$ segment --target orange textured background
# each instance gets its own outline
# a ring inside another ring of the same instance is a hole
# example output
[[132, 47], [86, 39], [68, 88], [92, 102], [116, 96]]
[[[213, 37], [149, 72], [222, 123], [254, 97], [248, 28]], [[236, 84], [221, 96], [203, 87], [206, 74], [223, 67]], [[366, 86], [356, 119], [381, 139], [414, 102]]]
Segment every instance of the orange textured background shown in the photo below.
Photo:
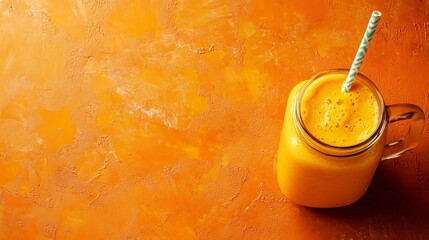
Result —
[[[291, 204], [280, 193], [273, 169], [288, 92], [295, 84], [325, 69], [350, 66], [372, 10], [381, 10], [383, 16], [361, 71], [377, 84], [388, 104], [403, 102], [418, 104], [429, 115], [429, 1], [336, 1], [176, 0], [129, 1], [109, 0], [2, 0], [0, 4], [0, 239], [429, 239], [429, 135], [427, 122], [421, 145], [413, 152], [399, 158], [381, 163], [368, 192], [358, 203], [345, 208], [326, 210], [309, 209]], [[404, 134], [406, 124], [400, 124], [391, 131], [394, 138]]]

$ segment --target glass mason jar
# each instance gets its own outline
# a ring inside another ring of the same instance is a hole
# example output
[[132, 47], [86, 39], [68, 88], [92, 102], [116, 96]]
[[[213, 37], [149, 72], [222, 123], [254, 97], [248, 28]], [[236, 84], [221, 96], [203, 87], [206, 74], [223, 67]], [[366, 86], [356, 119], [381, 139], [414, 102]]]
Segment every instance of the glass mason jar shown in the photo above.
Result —
[[[356, 78], [366, 85], [376, 96], [380, 111], [379, 121], [375, 132], [366, 140], [353, 146], [341, 147], [329, 145], [315, 138], [304, 125], [301, 115], [301, 102], [308, 86], [317, 79], [332, 74], [342, 74], [345, 78], [350, 70], [344, 69], [336, 69], [319, 73], [309, 80], [297, 84], [292, 90], [288, 99], [278, 152], [276, 167], [278, 182], [281, 190], [288, 200], [297, 204], [311, 207], [326, 208], [345, 206], [357, 201], [366, 191], [371, 181], [379, 162], [388, 159], [397, 157], [416, 147], [423, 133], [424, 121], [424, 113], [418, 106], [410, 104], [398, 104], [385, 106], [383, 98], [376, 86], [370, 79], [361, 74], [357, 74]], [[386, 144], [387, 127], [390, 123], [408, 119], [412, 121], [408, 134], [398, 141]]]

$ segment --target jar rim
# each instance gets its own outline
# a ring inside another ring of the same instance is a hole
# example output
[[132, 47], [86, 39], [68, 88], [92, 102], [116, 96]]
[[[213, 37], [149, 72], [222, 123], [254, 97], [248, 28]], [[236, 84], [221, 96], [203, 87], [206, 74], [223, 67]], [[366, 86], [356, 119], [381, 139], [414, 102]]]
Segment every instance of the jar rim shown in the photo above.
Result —
[[363, 141], [354, 145], [346, 146], [337, 146], [326, 143], [318, 139], [306, 128], [301, 115], [301, 102], [305, 92], [310, 85], [318, 79], [324, 76], [336, 74], [344, 74], [346, 77], [350, 69], [332, 69], [320, 72], [308, 80], [300, 89], [295, 99], [293, 113], [296, 130], [310, 147], [324, 154], [335, 156], [347, 156], [356, 155], [368, 149], [376, 143], [381, 136], [387, 124], [387, 118], [384, 100], [380, 92], [374, 83], [369, 78], [359, 72], [355, 78], [357, 78], [367, 86], [374, 94], [377, 100], [380, 109], [377, 127], [371, 135], [370, 137]]

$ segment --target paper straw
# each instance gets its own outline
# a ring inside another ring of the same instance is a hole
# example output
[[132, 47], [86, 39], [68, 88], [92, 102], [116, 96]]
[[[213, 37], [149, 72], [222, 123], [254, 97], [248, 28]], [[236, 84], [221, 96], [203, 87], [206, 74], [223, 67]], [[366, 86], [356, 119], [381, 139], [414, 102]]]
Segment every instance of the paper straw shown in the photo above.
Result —
[[364, 35], [351, 67], [348, 75], [342, 87], [342, 91], [347, 93], [350, 89], [352, 85], [353, 81], [355, 77], [358, 73], [363, 61], [369, 45], [372, 39], [372, 38], [382, 14], [378, 11], [373, 11]]

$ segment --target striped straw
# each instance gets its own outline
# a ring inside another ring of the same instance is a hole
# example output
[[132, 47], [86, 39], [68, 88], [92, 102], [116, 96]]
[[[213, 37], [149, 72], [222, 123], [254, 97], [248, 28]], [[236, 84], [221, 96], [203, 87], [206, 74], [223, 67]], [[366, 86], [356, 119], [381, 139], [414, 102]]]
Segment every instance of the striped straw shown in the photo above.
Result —
[[372, 39], [372, 38], [382, 14], [378, 11], [373, 11], [365, 33], [362, 40], [351, 67], [348, 75], [342, 87], [342, 91], [347, 93], [350, 89], [352, 85], [353, 81], [355, 77], [358, 73], [363, 61], [369, 45]]

